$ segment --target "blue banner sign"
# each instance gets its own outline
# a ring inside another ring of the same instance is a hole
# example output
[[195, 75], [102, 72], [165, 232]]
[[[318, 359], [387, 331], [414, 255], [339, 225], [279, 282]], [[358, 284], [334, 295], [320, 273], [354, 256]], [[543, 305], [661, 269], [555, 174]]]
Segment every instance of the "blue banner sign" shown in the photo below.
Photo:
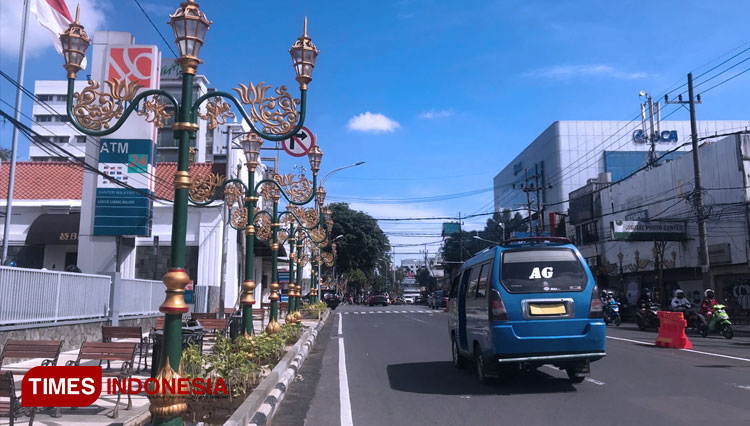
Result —
[[155, 173], [153, 152], [154, 146], [152, 141], [147, 139], [102, 139], [100, 143], [99, 168], [100, 174], [97, 179], [94, 225], [94, 236], [149, 236], [151, 232], [153, 200], [153, 177]]

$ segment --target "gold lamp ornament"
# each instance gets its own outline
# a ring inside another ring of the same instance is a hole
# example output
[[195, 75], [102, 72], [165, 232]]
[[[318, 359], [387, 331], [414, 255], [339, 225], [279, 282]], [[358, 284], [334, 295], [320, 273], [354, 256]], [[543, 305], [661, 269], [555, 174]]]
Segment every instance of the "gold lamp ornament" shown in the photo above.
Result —
[[321, 161], [323, 156], [323, 152], [318, 145], [314, 145], [310, 150], [308, 154], [311, 169], [314, 175], [316, 175], [320, 168]]
[[319, 186], [316, 191], [316, 195], [317, 203], [322, 207], [324, 203], [325, 199], [327, 193], [323, 186]]
[[85, 57], [86, 51], [91, 41], [83, 26], [79, 23], [80, 5], [76, 9], [75, 21], [59, 36], [62, 45], [63, 55], [65, 62], [64, 67], [68, 73], [68, 78], [75, 78], [77, 72], [83, 69], [81, 65]]
[[254, 171], [258, 164], [259, 156], [263, 141], [261, 137], [256, 132], [251, 132], [244, 135], [241, 142], [242, 143], [242, 147], [246, 157], [247, 165], [250, 171]]
[[177, 60], [181, 67], [183, 72], [189, 74], [194, 74], [197, 67], [202, 61], [198, 58], [200, 50], [204, 42], [204, 38], [207, 31], [212, 23], [200, 9], [198, 4], [193, 0], [188, 0], [183, 2], [174, 14], [170, 15], [170, 19], [168, 23], [173, 29], [175, 40], [179, 50], [180, 56]]
[[307, 90], [308, 83], [312, 80], [311, 76], [315, 65], [316, 58], [320, 52], [307, 34], [307, 17], [305, 17], [303, 35], [298, 38], [289, 51], [292, 58], [296, 74], [296, 79], [298, 82], [301, 90]]

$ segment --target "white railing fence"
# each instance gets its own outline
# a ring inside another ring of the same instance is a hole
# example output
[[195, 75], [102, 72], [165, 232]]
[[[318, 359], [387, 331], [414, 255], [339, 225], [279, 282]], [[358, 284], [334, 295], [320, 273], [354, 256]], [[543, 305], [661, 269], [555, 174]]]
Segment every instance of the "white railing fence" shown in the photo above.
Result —
[[[0, 266], [0, 326], [14, 326], [77, 320], [106, 319], [111, 315], [110, 294], [112, 283], [110, 276], [94, 275]], [[137, 316], [158, 314], [158, 307], [164, 300], [164, 285], [159, 281], [121, 279], [120, 315]]]
[[120, 300], [120, 315], [127, 316], [132, 315], [155, 314], [159, 314], [159, 306], [164, 301], [166, 288], [162, 282], [158, 281], [135, 279], [126, 279], [121, 279]]

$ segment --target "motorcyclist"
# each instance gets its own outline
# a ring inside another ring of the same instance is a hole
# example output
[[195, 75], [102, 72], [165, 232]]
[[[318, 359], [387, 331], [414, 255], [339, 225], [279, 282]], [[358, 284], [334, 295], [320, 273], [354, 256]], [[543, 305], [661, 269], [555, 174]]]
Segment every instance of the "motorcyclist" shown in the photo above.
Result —
[[685, 311], [691, 308], [692, 306], [690, 302], [687, 298], [684, 291], [681, 288], [675, 291], [675, 295], [671, 302], [671, 305], [674, 311]]
[[649, 290], [644, 290], [641, 295], [638, 302], [639, 307], [643, 308], [649, 306], [653, 303], [653, 299]]
[[713, 289], [706, 289], [704, 293], [704, 298], [701, 304], [700, 312], [706, 317], [707, 321], [710, 322], [714, 312], [713, 306], [718, 304], [717, 300], [715, 299], [715, 295]]

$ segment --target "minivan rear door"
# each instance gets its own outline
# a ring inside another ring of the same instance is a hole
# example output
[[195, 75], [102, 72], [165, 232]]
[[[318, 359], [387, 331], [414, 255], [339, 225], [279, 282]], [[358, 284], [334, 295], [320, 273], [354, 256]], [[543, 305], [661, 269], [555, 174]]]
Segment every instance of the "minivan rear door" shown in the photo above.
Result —
[[575, 251], [566, 247], [536, 247], [533, 248], [503, 251], [501, 256], [500, 281], [506, 308], [510, 320], [556, 319], [580, 317], [588, 317], [590, 293], [584, 291], [587, 287], [588, 275]]

